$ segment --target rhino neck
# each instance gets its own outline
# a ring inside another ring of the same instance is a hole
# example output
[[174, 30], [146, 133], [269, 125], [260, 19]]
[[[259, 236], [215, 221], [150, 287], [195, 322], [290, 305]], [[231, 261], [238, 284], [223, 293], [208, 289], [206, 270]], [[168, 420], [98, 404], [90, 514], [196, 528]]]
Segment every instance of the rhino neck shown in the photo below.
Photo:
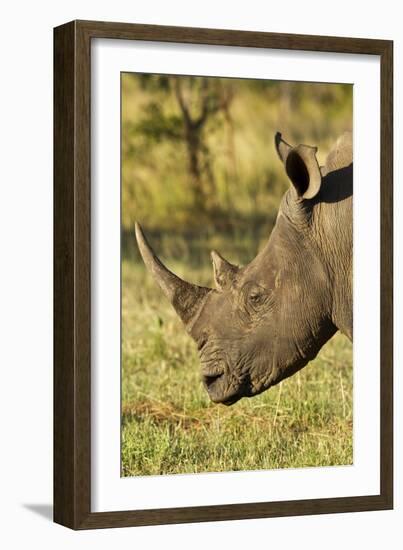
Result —
[[[331, 284], [323, 258], [316, 243], [312, 241], [310, 223], [302, 223], [302, 216], [289, 208], [290, 203], [285, 196], [276, 223], [268, 242], [251, 264], [246, 267], [245, 278], [260, 279], [272, 289], [275, 296], [276, 310], [276, 325], [273, 331], [275, 336], [271, 336], [274, 355], [274, 370], [279, 364], [285, 373], [292, 373], [304, 366], [315, 357], [321, 348], [333, 335], [337, 329], [332, 320], [332, 301]], [[293, 214], [297, 215], [296, 222]]]
[[336, 327], [352, 340], [353, 328], [353, 309], [352, 298], [353, 272], [352, 249], [353, 236], [352, 231], [352, 164], [348, 166], [324, 174], [322, 188], [317, 201], [313, 208], [311, 223], [312, 231], [312, 236], [327, 271], [332, 290], [332, 320]]

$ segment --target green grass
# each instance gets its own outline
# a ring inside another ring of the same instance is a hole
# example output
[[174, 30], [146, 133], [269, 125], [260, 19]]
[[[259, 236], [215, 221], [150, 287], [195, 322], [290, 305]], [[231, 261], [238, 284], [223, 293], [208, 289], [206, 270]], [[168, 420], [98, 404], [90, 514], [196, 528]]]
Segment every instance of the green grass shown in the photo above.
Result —
[[[186, 333], [171, 307], [145, 271], [144, 266], [134, 261], [123, 261], [122, 269], [122, 476], [268, 469], [312, 466], [346, 465], [353, 462], [352, 435], [352, 346], [346, 338], [338, 334], [322, 349], [316, 360], [292, 377], [259, 396], [249, 399], [243, 399], [232, 407], [211, 404], [200, 380], [199, 363], [195, 345]], [[203, 269], [187, 268], [171, 261], [168, 265], [180, 275], [200, 284], [211, 285], [211, 272]]]

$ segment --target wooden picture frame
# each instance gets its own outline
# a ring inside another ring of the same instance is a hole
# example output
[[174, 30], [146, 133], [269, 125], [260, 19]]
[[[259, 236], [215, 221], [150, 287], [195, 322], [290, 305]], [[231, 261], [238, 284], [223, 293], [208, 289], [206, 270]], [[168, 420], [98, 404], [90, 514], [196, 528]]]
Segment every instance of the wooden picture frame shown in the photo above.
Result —
[[[73, 529], [83, 529], [256, 518], [391, 509], [393, 505], [393, 292], [392, 190], [393, 172], [393, 42], [381, 40], [283, 34], [84, 21], [73, 21], [54, 29], [54, 349], [54, 521]], [[381, 401], [380, 421], [381, 427], [380, 494], [350, 497], [141, 510], [91, 512], [91, 374], [90, 369], [91, 347], [91, 227], [90, 120], [91, 42], [95, 38], [105, 38], [260, 48], [363, 54], [380, 56], [381, 74], [381, 278]]]

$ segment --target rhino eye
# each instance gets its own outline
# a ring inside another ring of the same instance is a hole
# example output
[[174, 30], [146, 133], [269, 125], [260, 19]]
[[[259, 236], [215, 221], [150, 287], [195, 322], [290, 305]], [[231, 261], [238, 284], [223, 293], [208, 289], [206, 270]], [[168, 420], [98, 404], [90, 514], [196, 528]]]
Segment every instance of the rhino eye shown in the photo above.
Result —
[[263, 304], [265, 301], [267, 297], [267, 295], [264, 289], [260, 287], [254, 287], [249, 291], [248, 296], [248, 301], [251, 306], [251, 307], [256, 308]]
[[244, 286], [242, 290], [243, 298], [243, 302], [245, 310], [249, 315], [259, 311], [267, 303], [269, 296], [267, 289], [253, 282], [247, 282]]
[[261, 293], [254, 293], [249, 296], [249, 299], [252, 304], [258, 304], [262, 301], [263, 297], [263, 294]]

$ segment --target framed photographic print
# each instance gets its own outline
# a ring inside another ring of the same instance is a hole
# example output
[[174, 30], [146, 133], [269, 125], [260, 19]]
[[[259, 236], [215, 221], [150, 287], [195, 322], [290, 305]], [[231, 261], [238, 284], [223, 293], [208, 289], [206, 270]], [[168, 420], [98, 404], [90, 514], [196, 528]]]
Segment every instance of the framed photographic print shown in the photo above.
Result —
[[392, 259], [393, 45], [391, 41], [81, 21], [74, 21], [54, 29], [54, 521], [74, 529], [81, 529], [390, 509], [393, 505]]

